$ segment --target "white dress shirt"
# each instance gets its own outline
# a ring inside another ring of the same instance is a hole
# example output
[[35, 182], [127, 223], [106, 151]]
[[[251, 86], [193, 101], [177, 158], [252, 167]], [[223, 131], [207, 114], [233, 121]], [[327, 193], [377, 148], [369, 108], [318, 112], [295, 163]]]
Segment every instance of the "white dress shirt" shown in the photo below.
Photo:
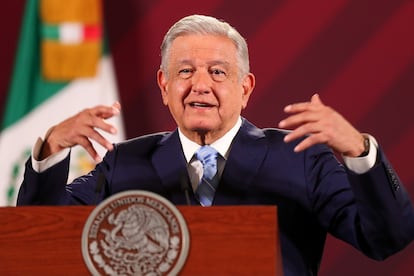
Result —
[[[179, 136], [184, 154], [187, 162], [187, 169], [189, 174], [190, 180], [193, 190], [195, 190], [199, 183], [203, 174], [203, 170], [201, 162], [195, 157], [195, 152], [202, 146], [190, 140], [178, 129], [179, 133]], [[209, 145], [214, 148], [219, 154], [217, 158], [217, 170], [219, 178], [220, 179], [229, 153], [231, 144], [233, 140], [241, 126], [242, 122], [240, 116], [235, 125], [222, 137]]]

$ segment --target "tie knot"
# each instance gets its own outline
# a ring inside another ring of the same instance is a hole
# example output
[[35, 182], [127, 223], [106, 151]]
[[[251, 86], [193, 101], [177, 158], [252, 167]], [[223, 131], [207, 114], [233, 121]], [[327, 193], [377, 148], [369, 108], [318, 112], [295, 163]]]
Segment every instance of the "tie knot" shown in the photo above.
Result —
[[212, 179], [215, 175], [217, 171], [217, 160], [218, 152], [213, 148], [207, 145], [206, 145], [199, 148], [196, 153], [196, 158], [202, 163], [204, 172], [204, 176], [209, 179]]
[[203, 166], [211, 164], [216, 164], [217, 162], [217, 158], [218, 152], [212, 147], [208, 145], [205, 145], [201, 147], [196, 151], [196, 157], [203, 165]]

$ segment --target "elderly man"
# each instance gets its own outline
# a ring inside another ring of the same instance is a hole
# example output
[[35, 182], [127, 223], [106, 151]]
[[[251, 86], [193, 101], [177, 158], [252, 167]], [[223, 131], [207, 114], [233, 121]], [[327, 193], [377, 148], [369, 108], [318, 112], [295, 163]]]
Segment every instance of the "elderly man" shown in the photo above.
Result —
[[[97, 196], [100, 200], [124, 190], [139, 189], [158, 193], [176, 204], [187, 204], [183, 186], [189, 186], [191, 204], [212, 205], [269, 204], [277, 205], [284, 273], [288, 275], [317, 275], [327, 232], [352, 245], [369, 257], [381, 260], [403, 248], [414, 238], [414, 211], [408, 195], [373, 137], [359, 132], [333, 109], [323, 104], [319, 96], [314, 94], [308, 102], [291, 104], [284, 109], [288, 116], [279, 123], [279, 127], [292, 130], [270, 129], [259, 129], [240, 115], [247, 105], [255, 85], [255, 77], [250, 71], [247, 45], [242, 36], [227, 23], [208, 16], [193, 15], [182, 19], [172, 26], [164, 38], [161, 48], [162, 61], [157, 76], [163, 102], [169, 109], [177, 125], [177, 130], [147, 135], [113, 145], [98, 133], [96, 128], [111, 133], [117, 131], [104, 120], [119, 113], [120, 103], [87, 109], [51, 128], [44, 139], [38, 141], [26, 168], [25, 178], [19, 194], [18, 204], [94, 204]], [[108, 153], [92, 172], [67, 185], [70, 146], [82, 145], [97, 160], [101, 160], [91, 143], [91, 139], [108, 148]], [[333, 151], [343, 154], [345, 166], [338, 162]], [[105, 179], [98, 196], [95, 190], [102, 175]], [[207, 171], [213, 175], [207, 179]]]

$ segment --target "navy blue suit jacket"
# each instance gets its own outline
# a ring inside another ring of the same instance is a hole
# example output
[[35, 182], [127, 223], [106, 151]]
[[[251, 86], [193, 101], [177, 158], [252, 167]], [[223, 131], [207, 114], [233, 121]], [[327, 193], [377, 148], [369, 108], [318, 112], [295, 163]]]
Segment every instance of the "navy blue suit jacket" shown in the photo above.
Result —
[[[285, 132], [275, 129], [259, 129], [243, 118], [243, 124], [233, 142], [214, 200], [214, 205], [277, 205], [283, 263], [285, 275], [313, 275], [317, 274], [327, 232], [349, 243], [368, 256], [375, 259], [383, 259], [406, 246], [414, 237], [414, 211], [408, 195], [380, 149], [377, 163], [368, 173], [357, 175], [345, 169], [337, 160], [331, 150], [323, 145], [315, 146], [301, 153], [293, 152], [295, 143], [283, 143]], [[151, 191], [161, 195], [178, 205], [186, 204], [183, 186], [189, 185], [186, 163], [177, 131], [143, 136], [115, 145], [115, 149], [107, 154], [102, 162], [88, 175], [78, 178], [70, 185], [65, 185], [69, 166], [69, 158], [40, 174], [32, 171], [30, 159], [27, 163], [24, 181], [19, 192], [18, 205], [35, 204], [94, 204], [111, 195], [124, 190], [139, 189]], [[103, 173], [106, 180], [97, 202], [97, 178]], [[192, 204], [197, 204], [191, 191]]]

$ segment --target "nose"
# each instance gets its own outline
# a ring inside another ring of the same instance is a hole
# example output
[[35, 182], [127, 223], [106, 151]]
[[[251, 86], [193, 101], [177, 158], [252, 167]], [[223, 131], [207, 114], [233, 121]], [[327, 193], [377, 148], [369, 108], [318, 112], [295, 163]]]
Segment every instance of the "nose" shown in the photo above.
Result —
[[192, 92], [199, 93], [207, 93], [211, 92], [212, 79], [209, 73], [205, 71], [200, 70], [196, 70], [198, 71], [195, 71], [192, 77]]

